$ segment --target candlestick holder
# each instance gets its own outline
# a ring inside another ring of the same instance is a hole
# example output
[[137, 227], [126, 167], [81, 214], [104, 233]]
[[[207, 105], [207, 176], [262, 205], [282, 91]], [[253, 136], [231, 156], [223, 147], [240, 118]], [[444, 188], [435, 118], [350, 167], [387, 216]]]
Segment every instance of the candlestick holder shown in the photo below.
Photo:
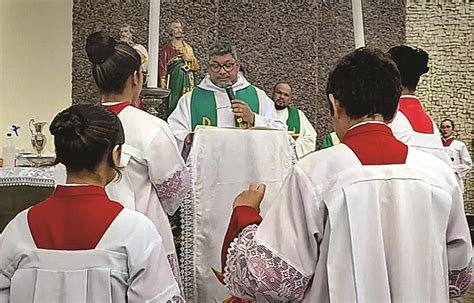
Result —
[[143, 88], [141, 94], [142, 99], [141, 101], [145, 107], [145, 110], [149, 113], [159, 118], [166, 119], [166, 108], [167, 100], [169, 96], [171, 91], [169, 89], [161, 88]]

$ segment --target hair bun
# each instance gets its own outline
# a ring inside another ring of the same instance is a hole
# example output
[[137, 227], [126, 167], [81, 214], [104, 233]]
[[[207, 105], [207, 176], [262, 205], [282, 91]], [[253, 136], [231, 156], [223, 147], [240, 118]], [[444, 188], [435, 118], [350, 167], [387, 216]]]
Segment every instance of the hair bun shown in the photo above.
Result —
[[52, 135], [69, 140], [76, 139], [82, 134], [87, 125], [87, 119], [83, 115], [76, 112], [67, 111], [63, 111], [57, 115], [53, 121], [50, 126], [50, 131]]
[[110, 57], [115, 53], [115, 49], [116, 41], [106, 33], [101, 31], [90, 34], [86, 40], [86, 50], [89, 61], [95, 64], [100, 64]]

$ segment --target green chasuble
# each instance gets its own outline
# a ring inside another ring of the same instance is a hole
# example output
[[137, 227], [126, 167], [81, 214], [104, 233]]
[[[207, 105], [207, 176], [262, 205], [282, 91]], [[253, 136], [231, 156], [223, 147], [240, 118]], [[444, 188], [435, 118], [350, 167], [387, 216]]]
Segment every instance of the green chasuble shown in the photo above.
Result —
[[[191, 122], [193, 132], [197, 125], [218, 126], [217, 115], [217, 107], [214, 92], [202, 88], [198, 86], [192, 90], [190, 105], [191, 105]], [[257, 92], [254, 86], [250, 85], [245, 88], [235, 92], [236, 98], [245, 102], [254, 113], [259, 113], [259, 102]]]
[[294, 107], [288, 107], [288, 117], [286, 122], [288, 127], [288, 131], [292, 131], [296, 133], [294, 134], [299, 134], [300, 132], [300, 119], [298, 111], [298, 109]]

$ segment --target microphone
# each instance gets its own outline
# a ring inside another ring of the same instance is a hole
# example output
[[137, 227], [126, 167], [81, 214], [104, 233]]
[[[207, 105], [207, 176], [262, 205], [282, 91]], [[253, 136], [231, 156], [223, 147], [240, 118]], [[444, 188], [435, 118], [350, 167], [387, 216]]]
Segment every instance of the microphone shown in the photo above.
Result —
[[[235, 94], [232, 87], [232, 82], [231, 84], [230, 82], [225, 84], [224, 88], [231, 103], [235, 100], [236, 100]], [[235, 120], [237, 126], [241, 128], [243, 127], [243, 118], [241, 117], [236, 117]]]

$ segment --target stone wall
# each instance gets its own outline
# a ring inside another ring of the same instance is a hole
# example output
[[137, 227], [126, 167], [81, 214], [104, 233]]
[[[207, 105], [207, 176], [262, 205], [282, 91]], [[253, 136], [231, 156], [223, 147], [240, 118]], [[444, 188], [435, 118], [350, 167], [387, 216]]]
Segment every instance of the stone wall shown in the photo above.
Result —
[[[161, 16], [160, 43], [167, 42], [166, 26], [172, 20], [181, 20], [185, 27], [186, 39], [193, 47], [201, 65], [197, 78], [201, 79], [205, 75], [208, 46], [217, 39], [224, 38], [231, 40], [237, 45], [247, 78], [253, 83], [270, 94], [274, 83], [283, 80], [288, 81], [294, 86], [294, 104], [304, 110], [318, 132], [318, 147], [321, 138], [332, 130], [326, 98], [324, 92], [328, 73], [338, 59], [354, 48], [351, 1], [315, 0], [276, 1], [268, 0], [204, 0], [200, 1], [182, 0], [161, 0]], [[128, 23], [137, 28], [137, 42], [147, 46], [148, 2], [145, 0], [113, 0], [109, 1], [74, 0], [73, 43], [73, 102], [96, 102], [98, 98], [84, 49], [85, 39], [89, 33], [99, 29], [108, 30], [118, 37], [118, 29], [123, 23]], [[367, 45], [386, 50], [390, 47], [404, 42], [405, 5], [400, 1], [365, 0], [363, 4], [364, 19]]]
[[[473, 126], [474, 112], [474, 51], [472, 21], [474, 17], [474, 1], [449, 1], [437, 0], [435, 1], [408, 1], [407, 6], [406, 37], [408, 45], [422, 48], [429, 53], [429, 72], [423, 76], [417, 90], [417, 94], [425, 107], [438, 125], [445, 118], [451, 118], [456, 124], [457, 135], [467, 146], [471, 155], [474, 155], [474, 130]], [[465, 183], [466, 212], [474, 214], [474, 176], [472, 172]]]

